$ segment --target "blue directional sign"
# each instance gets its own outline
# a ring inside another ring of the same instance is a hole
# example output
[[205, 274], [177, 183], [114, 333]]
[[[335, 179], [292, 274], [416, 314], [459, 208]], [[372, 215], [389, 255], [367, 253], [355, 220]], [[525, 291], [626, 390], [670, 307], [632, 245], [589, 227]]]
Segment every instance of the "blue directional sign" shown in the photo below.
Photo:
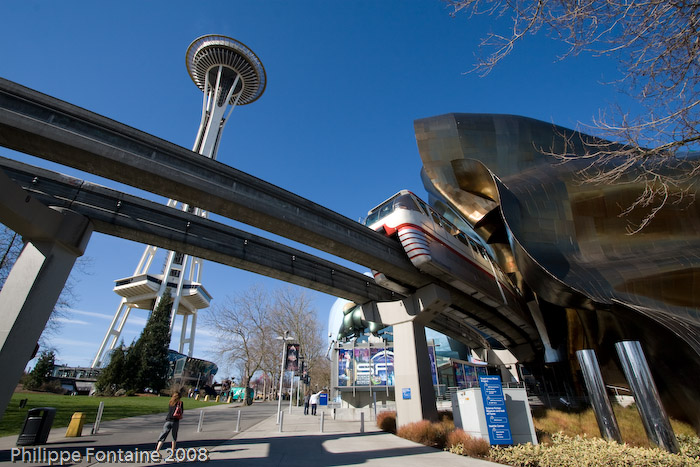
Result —
[[485, 375], [480, 375], [479, 380], [485, 413], [490, 444], [495, 445], [508, 445], [513, 444], [512, 437], [501, 381], [499, 376]]
[[411, 398], [411, 388], [402, 388], [402, 396], [403, 400], [410, 400]]

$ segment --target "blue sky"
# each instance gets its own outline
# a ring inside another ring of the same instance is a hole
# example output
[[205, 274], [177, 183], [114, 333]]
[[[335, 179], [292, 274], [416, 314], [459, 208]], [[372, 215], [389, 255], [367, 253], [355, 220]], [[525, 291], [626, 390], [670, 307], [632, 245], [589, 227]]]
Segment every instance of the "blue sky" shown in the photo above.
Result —
[[[187, 76], [184, 53], [191, 42], [202, 34], [224, 34], [245, 43], [259, 56], [267, 72], [267, 90], [257, 102], [236, 108], [224, 131], [217, 160], [296, 193], [355, 220], [395, 192], [407, 188], [426, 198], [419, 178], [420, 162], [412, 126], [415, 119], [453, 112], [501, 113], [522, 115], [570, 127], [591, 121], [601, 108], [619, 99], [611, 87], [601, 84], [617, 77], [609, 61], [583, 56], [556, 61], [565, 48], [546, 37], [531, 37], [487, 77], [469, 74], [480, 39], [491, 30], [504, 30], [508, 18], [451, 16], [445, 4], [439, 0], [325, 1], [127, 1], [115, 2], [75, 1], [55, 2], [23, 0], [0, 5], [0, 73], [2, 77], [82, 107], [188, 148], [192, 146], [200, 117], [202, 93]], [[88, 275], [79, 275], [74, 310], [53, 342], [58, 350], [58, 361], [71, 365], [89, 365], [120, 301], [112, 291], [114, 280], [132, 275], [145, 246], [95, 233], [85, 254], [92, 260]], [[205, 263], [202, 282], [215, 299], [236, 295], [255, 283], [271, 288], [286, 286], [282, 282], [212, 263]], [[157, 200], [164, 199], [1, 148], [0, 154]], [[196, 337], [195, 356], [212, 359], [213, 337], [201, 326]], [[325, 322], [334, 297], [311, 291], [319, 318]], [[146, 316], [143, 311], [131, 317], [124, 335], [127, 343], [140, 332]], [[342, 263], [364, 272], [362, 267]]]

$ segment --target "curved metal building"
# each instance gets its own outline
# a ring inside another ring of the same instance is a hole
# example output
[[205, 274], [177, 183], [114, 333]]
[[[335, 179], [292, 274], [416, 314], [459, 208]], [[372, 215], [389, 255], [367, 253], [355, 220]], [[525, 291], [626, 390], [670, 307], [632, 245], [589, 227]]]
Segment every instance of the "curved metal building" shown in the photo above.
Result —
[[700, 203], [668, 204], [639, 234], [627, 235], [627, 223], [639, 220], [648, 212], [641, 207], [627, 217], [620, 217], [623, 208], [631, 204], [644, 187], [632, 177], [612, 185], [583, 184], [578, 173], [592, 161], [577, 159], [564, 164], [544, 152], [563, 150], [567, 143], [576, 153], [583, 154], [581, 141], [591, 137], [544, 122], [518, 116], [483, 114], [448, 114], [415, 121], [415, 132], [423, 167], [423, 181], [435, 207], [443, 203], [461, 212], [497, 253], [501, 267], [538, 301], [553, 347], [558, 349], [575, 380], [580, 373], [574, 352], [583, 348], [596, 349], [607, 385], [625, 385], [614, 346], [617, 341], [632, 339], [642, 343], [665, 406], [671, 415], [689, 419], [700, 429], [700, 236]]

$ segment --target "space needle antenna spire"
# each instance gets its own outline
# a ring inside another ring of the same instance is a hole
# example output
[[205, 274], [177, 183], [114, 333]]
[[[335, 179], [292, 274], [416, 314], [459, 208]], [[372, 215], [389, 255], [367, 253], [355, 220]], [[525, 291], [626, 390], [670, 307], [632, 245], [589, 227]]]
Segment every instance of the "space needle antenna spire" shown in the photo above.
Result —
[[[186, 51], [186, 66], [191, 79], [203, 92], [202, 116], [193, 148], [194, 152], [212, 159], [216, 157], [224, 126], [236, 106], [249, 104], [260, 98], [266, 88], [266, 73], [260, 60], [250, 48], [233, 38], [219, 35], [205, 35], [193, 41]], [[208, 307], [212, 298], [201, 284], [202, 260], [179, 252], [168, 251], [161, 274], [148, 273], [158, 249], [154, 246], [147, 246], [132, 276], [115, 281], [114, 291], [122, 298], [108, 330], [92, 363], [92, 367], [102, 366], [106, 356], [116, 347], [128, 317], [133, 308], [153, 310], [166, 293], [173, 298], [170, 328], [172, 333], [177, 314], [183, 317], [178, 351], [192, 357], [198, 310]], [[166, 205], [208, 218], [208, 212], [170, 198]]]

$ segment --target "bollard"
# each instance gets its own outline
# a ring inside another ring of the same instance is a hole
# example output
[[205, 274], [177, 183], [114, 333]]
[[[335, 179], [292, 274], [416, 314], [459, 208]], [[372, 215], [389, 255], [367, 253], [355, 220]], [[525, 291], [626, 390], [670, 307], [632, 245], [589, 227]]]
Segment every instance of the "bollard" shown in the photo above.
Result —
[[204, 400], [205, 402], [209, 401], [209, 395], [207, 395], [209, 394], [205, 395]]
[[364, 433], [364, 412], [361, 412], [360, 417], [360, 433]]
[[236, 427], [235, 432], [239, 432], [240, 430], [241, 410], [238, 411]]
[[278, 432], [283, 432], [283, 427], [284, 411], [280, 411], [279, 414], [279, 427]]
[[195, 400], [199, 400], [200, 396], [200, 394], [196, 394], [195, 396]]
[[200, 410], [200, 415], [197, 430], [197, 432], [201, 432], [203, 423], [204, 414], [203, 410]]
[[373, 394], [373, 400], [374, 416], [374, 420], [376, 420], [377, 412], [377, 394], [375, 391]]
[[66, 438], [71, 437], [81, 437], [85, 419], [85, 414], [81, 412], [75, 412], [72, 416], [71, 420], [67, 429], [65, 436]]
[[232, 399], [232, 396], [229, 395], [227, 399], [227, 403], [231, 403]]
[[92, 433], [93, 435], [98, 433], [101, 420], [104, 408], [104, 403], [102, 400], [99, 405], [98, 410], [94, 424], [92, 429]]
[[220, 397], [218, 394], [215, 399], [215, 402], [220, 402]]
[[324, 431], [324, 424], [325, 412], [321, 412], [320, 423], [320, 433], [323, 433]]

